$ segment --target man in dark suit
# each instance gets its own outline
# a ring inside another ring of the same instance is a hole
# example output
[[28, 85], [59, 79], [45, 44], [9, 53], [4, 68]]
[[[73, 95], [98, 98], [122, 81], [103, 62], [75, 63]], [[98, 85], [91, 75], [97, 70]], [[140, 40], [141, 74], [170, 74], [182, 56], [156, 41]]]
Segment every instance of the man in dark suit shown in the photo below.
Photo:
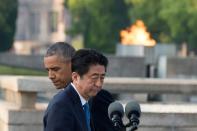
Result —
[[[70, 45], [64, 42], [57, 42], [49, 47], [45, 55], [44, 59], [44, 63], [45, 67], [48, 72], [48, 76], [51, 80], [57, 89], [64, 89], [69, 82], [70, 84], [71, 78], [71, 59], [75, 52], [75, 49]], [[91, 98], [90, 103], [91, 112], [92, 116], [92, 120], [96, 131], [115, 131], [115, 129], [111, 121], [108, 117], [108, 108], [109, 104], [113, 102], [114, 100], [111, 94], [105, 90], [102, 89], [95, 97]], [[46, 122], [48, 118], [47, 112], [46, 110], [44, 117], [44, 127], [46, 126]]]
[[[58, 90], [59, 89], [65, 88], [65, 84], [66, 86], [68, 82], [69, 84], [71, 74], [70, 67], [71, 65], [70, 60], [75, 51], [74, 48], [69, 45], [65, 43], [60, 42], [51, 46], [48, 50], [45, 56], [44, 60], [45, 66], [48, 71], [49, 77], [52, 81]], [[91, 100], [92, 106], [91, 105], [92, 120], [97, 131], [113, 131], [115, 130], [112, 124], [107, 115], [107, 109], [109, 104], [114, 101], [110, 93], [106, 92], [108, 91], [101, 90], [98, 95]], [[49, 119], [48, 116], [48, 111], [45, 112], [44, 121], [44, 127], [46, 127], [47, 121]]]

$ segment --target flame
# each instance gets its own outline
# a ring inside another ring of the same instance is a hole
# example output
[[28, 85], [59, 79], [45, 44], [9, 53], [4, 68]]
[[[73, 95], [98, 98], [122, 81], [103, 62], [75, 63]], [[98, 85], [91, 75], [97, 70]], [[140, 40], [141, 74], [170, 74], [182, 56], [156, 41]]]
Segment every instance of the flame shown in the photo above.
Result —
[[124, 30], [123, 30], [120, 32], [121, 42], [123, 45], [138, 45], [151, 46], [155, 46], [156, 42], [155, 40], [150, 37], [150, 33], [146, 31], [146, 27], [143, 22], [142, 20], [137, 20], [135, 24], [130, 26], [130, 27]]

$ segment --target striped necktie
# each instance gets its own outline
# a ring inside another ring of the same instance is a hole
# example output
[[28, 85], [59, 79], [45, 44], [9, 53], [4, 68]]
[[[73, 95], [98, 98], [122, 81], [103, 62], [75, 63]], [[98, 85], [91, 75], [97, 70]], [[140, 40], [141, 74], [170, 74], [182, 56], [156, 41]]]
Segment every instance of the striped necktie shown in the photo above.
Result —
[[87, 103], [86, 102], [83, 106], [83, 107], [85, 113], [87, 126], [88, 127], [88, 131], [91, 131], [90, 122], [90, 113], [89, 104]]

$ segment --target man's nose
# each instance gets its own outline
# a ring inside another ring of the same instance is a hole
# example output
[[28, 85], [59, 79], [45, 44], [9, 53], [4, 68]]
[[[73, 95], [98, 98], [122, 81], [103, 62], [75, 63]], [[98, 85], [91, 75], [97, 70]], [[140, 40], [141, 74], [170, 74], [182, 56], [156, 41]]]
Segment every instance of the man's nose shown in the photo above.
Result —
[[95, 86], [102, 87], [103, 83], [103, 80], [99, 78], [99, 80], [98, 78], [95, 84], [97, 85]]
[[50, 79], [54, 79], [55, 77], [54, 73], [52, 72], [54, 71], [48, 71], [48, 76]]

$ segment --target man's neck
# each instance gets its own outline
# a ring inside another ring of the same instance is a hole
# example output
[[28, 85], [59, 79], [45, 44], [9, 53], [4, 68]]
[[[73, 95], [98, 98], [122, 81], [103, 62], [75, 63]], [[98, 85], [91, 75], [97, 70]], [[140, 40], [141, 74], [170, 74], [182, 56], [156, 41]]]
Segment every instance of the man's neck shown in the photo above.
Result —
[[85, 99], [81, 94], [77, 87], [76, 88], [75, 84], [71, 82], [71, 84], [79, 96], [82, 104], [83, 106], [87, 101], [88, 103], [88, 99]]

